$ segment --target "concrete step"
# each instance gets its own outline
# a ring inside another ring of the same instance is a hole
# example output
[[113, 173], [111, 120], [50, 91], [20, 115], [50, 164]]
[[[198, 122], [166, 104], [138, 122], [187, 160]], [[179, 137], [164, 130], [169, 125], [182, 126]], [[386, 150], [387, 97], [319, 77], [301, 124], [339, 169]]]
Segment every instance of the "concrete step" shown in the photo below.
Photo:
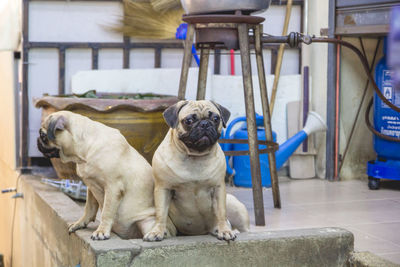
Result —
[[144, 242], [138, 239], [124, 240], [113, 234], [109, 240], [101, 241], [94, 241], [90, 239], [90, 235], [96, 228], [96, 224], [91, 223], [87, 229], [78, 230], [75, 234], [68, 235], [68, 222], [76, 221], [83, 212], [83, 207], [78, 205], [61, 192], [40, 183], [37, 177], [26, 176], [21, 179], [21, 189], [24, 194], [24, 198], [18, 205], [18, 225], [22, 226], [18, 230], [29, 242], [16, 243], [15, 250], [20, 252], [16, 257], [16, 266], [70, 266], [74, 267], [78, 264], [83, 267], [90, 266], [112, 267], [127, 266], [255, 266], [346, 266], [352, 252], [354, 241], [353, 234], [345, 229], [335, 228], [322, 228], [274, 231], [241, 233], [237, 239], [231, 242], [221, 241], [210, 235], [200, 236], [190, 236], [169, 238], [160, 242]]
[[245, 233], [241, 233], [235, 241], [231, 242], [221, 241], [211, 236], [198, 236], [169, 238], [161, 242], [153, 243], [144, 242], [140, 240], [131, 241], [141, 247], [141, 252], [133, 258], [131, 266], [319, 266], [345, 266], [348, 259], [353, 249], [353, 236], [351, 232], [338, 228], [318, 228], [316, 229], [309, 229]]

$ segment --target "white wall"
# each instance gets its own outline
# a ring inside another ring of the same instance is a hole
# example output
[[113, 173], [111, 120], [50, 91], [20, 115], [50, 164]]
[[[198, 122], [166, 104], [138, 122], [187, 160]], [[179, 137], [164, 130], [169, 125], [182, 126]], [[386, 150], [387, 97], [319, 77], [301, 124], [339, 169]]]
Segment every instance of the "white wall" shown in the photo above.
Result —
[[[31, 1], [29, 5], [30, 18], [29, 27], [29, 41], [58, 42], [72, 41], [77, 42], [121, 42], [123, 38], [120, 34], [110, 31], [108, 26], [117, 25], [122, 13], [122, 4], [118, 2], [90, 2], [64, 1], [60, 2], [40, 1]], [[30, 99], [41, 96], [45, 93], [57, 94], [58, 88], [58, 52], [54, 49], [31, 49], [29, 57], [29, 76], [28, 83]], [[66, 51], [66, 93], [71, 93], [71, 77], [79, 71], [91, 69], [91, 51], [87, 49], [72, 49]], [[282, 30], [285, 12], [285, 6], [273, 6], [265, 12], [257, 15], [267, 17], [264, 23], [264, 33], [280, 35]], [[99, 53], [99, 69], [122, 69], [122, 51], [117, 49], [102, 49]], [[154, 51], [150, 49], [132, 49], [130, 59], [131, 69], [144, 68], [154, 68]], [[33, 107], [30, 102], [29, 114], [30, 128], [29, 149], [29, 156], [42, 156], [37, 150], [35, 141], [40, 124], [40, 111]], [[164, 49], [162, 53], [161, 68], [179, 68], [182, 60], [182, 51], [178, 49]], [[299, 67], [298, 52], [294, 50], [289, 50], [285, 52], [281, 74], [284, 75], [297, 74]], [[300, 31], [300, 7], [294, 6], [292, 12], [292, 16], [289, 26], [289, 31]], [[230, 71], [230, 56], [222, 54], [221, 59], [221, 75], [228, 75]], [[264, 54], [266, 73], [271, 73], [270, 66], [271, 53], [267, 50]], [[235, 73], [241, 74], [240, 56], [235, 56]], [[256, 69], [255, 56], [252, 55], [252, 67], [254, 75]], [[209, 64], [213, 71], [213, 56], [211, 56]]]
[[[94, 89], [100, 92], [121, 93], [145, 93], [157, 91], [160, 94], [171, 95], [176, 94], [177, 88], [179, 81], [180, 69], [176, 68], [169, 68], [167, 69], [148, 69], [126, 70], [93, 70], [80, 72], [73, 76], [72, 81], [72, 92], [80, 94], [86, 92], [89, 88]], [[230, 121], [239, 116], [245, 116], [245, 108], [242, 77], [238, 75], [234, 76], [228, 75], [212, 75], [209, 69], [206, 90], [206, 99], [214, 100], [229, 109], [231, 113]], [[276, 99], [275, 110], [272, 119], [273, 130], [277, 132], [277, 140], [281, 145], [287, 138], [287, 124], [286, 107], [288, 102], [300, 100], [301, 75], [283, 75], [280, 80]], [[187, 83], [186, 99], [196, 99], [196, 92], [198, 72], [198, 67], [190, 68]], [[254, 74], [253, 81], [254, 93], [256, 112], [262, 116], [260, 92], [258, 78]], [[274, 76], [268, 74], [266, 78], [269, 97], [271, 94]]]
[[[310, 73], [313, 90], [311, 96], [311, 108], [318, 113], [326, 120], [327, 87], [327, 66], [328, 44], [315, 43], [309, 46], [303, 46], [303, 51], [306, 52], [303, 58], [303, 64], [309, 64], [310, 68]], [[309, 0], [308, 19], [308, 34], [319, 36], [321, 28], [328, 28], [328, 22], [329, 0]], [[326, 142], [325, 133], [316, 133], [315, 138], [315, 146], [317, 151], [316, 164], [316, 172], [319, 178], [325, 178], [326, 162]]]
[[[373, 148], [373, 135], [367, 127], [365, 123], [364, 116], [369, 101], [373, 95], [372, 85], [370, 83], [366, 94], [354, 132], [351, 143], [348, 143], [353, 123], [355, 122], [357, 110], [361, 102], [365, 87], [367, 78], [358, 58], [350, 49], [341, 48], [340, 80], [340, 134], [339, 138], [340, 142], [339, 153], [343, 155], [347, 144], [348, 150], [340, 174], [340, 179], [345, 180], [367, 178], [366, 170], [368, 161], [376, 159], [376, 154]], [[371, 64], [377, 43], [377, 38], [363, 38], [363, 43], [369, 64]], [[349, 42], [361, 49], [360, 43], [358, 38], [344, 38], [344, 40]], [[374, 65], [383, 57], [383, 47], [381, 41]]]
[[15, 97], [15, 83], [14, 60], [12, 51], [0, 51], [0, 114], [2, 114], [0, 121], [0, 161], [11, 169], [15, 169], [16, 165], [16, 130]]

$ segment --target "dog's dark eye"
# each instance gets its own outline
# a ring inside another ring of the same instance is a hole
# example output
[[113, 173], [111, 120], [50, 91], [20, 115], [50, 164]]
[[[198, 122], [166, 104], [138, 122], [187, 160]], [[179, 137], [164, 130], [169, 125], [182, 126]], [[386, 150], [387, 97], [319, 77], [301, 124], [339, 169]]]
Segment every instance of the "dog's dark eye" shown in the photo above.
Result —
[[217, 114], [216, 117], [215, 115], [212, 119], [215, 123], [219, 122], [220, 118]]
[[186, 118], [184, 121], [184, 122], [186, 125], [190, 125], [195, 121], [191, 118]]
[[197, 116], [198, 115], [194, 114], [192, 115], [191, 115], [187, 117], [184, 119], [184, 123], [187, 125], [191, 125], [193, 122], [197, 121]]

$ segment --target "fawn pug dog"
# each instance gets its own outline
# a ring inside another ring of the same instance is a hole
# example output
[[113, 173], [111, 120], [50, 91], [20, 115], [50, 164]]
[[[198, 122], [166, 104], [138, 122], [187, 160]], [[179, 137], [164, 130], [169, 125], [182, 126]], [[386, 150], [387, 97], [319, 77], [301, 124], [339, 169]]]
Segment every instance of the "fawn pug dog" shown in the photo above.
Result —
[[[121, 237], [126, 239], [142, 237], [152, 228], [155, 222], [155, 213], [153, 193], [154, 189], [154, 180], [150, 164], [132, 147], [128, 143], [122, 134], [118, 130], [92, 120], [84, 116], [67, 111], [60, 111], [49, 115], [42, 123], [39, 137], [37, 141], [39, 150], [47, 157], [59, 157], [63, 163], [72, 162], [76, 163], [76, 172], [87, 186], [87, 198], [83, 216], [77, 221], [69, 225], [70, 233], [87, 226], [90, 222], [95, 220], [98, 208], [102, 209], [100, 225], [92, 234], [91, 238], [95, 240], [109, 239], [111, 229]], [[176, 229], [169, 221], [167, 233], [171, 235], [176, 235]]]
[[167, 109], [163, 115], [170, 129], [165, 138], [156, 151], [152, 160], [153, 172], [155, 180], [155, 188], [154, 192], [156, 211], [156, 223], [152, 230], [144, 236], [144, 241], [160, 241], [166, 236], [168, 214], [179, 233], [186, 235], [198, 235], [210, 233], [224, 240], [235, 240], [238, 231], [249, 231], [249, 217], [245, 206], [232, 195], [226, 194], [225, 183], [226, 162], [224, 154], [217, 142], [222, 130], [229, 118], [230, 112], [220, 105], [210, 101], [203, 100], [201, 101], [181, 101]]

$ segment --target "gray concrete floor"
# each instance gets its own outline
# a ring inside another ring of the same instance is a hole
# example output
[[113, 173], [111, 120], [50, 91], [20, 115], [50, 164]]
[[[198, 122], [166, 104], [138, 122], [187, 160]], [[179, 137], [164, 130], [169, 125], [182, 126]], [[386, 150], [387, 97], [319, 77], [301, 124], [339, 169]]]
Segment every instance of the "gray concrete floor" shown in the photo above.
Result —
[[274, 209], [271, 188], [265, 188], [263, 193], [265, 210], [266, 226], [262, 227], [255, 226], [252, 190], [247, 188], [228, 187], [227, 191], [235, 196], [245, 204], [249, 211], [251, 222], [251, 231], [275, 230], [280, 229], [292, 229], [335, 226], [344, 228], [352, 232], [355, 237], [355, 251], [369, 251], [393, 262], [400, 264], [400, 181], [382, 181], [380, 190], [373, 191], [369, 190], [366, 181], [357, 180], [337, 182], [330, 182], [322, 179], [292, 180], [281, 176], [280, 181], [280, 190], [282, 205], [282, 209]]

